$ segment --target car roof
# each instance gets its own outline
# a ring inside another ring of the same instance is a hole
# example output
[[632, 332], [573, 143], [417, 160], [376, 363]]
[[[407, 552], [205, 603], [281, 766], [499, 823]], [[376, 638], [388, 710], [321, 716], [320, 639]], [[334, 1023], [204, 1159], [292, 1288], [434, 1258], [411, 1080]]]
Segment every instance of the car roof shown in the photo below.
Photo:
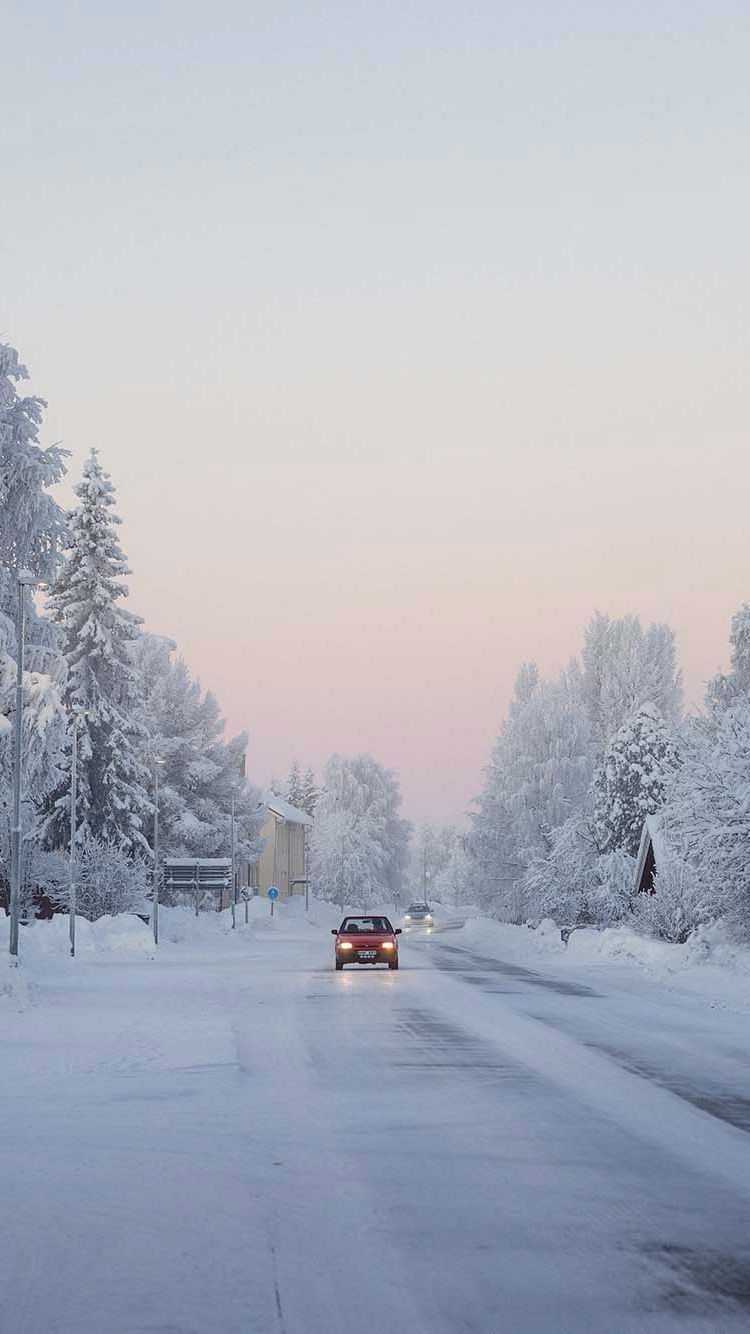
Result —
[[388, 916], [383, 913], [362, 913], [358, 914], [350, 914], [345, 916], [342, 920], [342, 924], [350, 921], [379, 919], [390, 924]]

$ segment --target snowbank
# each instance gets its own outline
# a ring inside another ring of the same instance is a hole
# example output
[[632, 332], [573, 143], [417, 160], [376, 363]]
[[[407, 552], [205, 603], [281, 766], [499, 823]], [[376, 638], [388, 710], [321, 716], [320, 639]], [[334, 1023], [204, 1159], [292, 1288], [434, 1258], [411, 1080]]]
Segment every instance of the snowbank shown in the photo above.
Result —
[[713, 1004], [728, 1000], [750, 1008], [750, 949], [733, 941], [725, 924], [721, 922], [701, 927], [683, 944], [674, 944], [641, 934], [624, 925], [605, 929], [579, 928], [572, 932], [567, 945], [562, 942], [558, 925], [547, 918], [534, 929], [502, 923], [479, 916], [472, 916], [456, 934], [457, 943], [465, 943], [478, 953], [532, 967], [542, 964], [563, 974], [575, 969], [630, 968], [645, 971], [651, 977], [672, 987], [704, 994]]
[[151, 929], [137, 916], [130, 914], [121, 914], [116, 916], [106, 915], [89, 925], [95, 948], [100, 953], [124, 952], [144, 956], [152, 956], [155, 948]]

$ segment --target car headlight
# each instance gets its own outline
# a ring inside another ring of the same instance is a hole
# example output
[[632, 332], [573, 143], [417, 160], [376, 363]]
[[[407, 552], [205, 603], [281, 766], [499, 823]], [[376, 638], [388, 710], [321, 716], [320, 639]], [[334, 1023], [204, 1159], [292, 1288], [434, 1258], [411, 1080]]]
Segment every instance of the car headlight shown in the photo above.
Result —
[[387, 941], [381, 943], [381, 948], [387, 950], [394, 950], [394, 943]]
[[406, 914], [404, 919], [407, 923], [408, 922], [412, 920], [410, 914]]
[[425, 918], [426, 922], [432, 922], [433, 920], [432, 915], [428, 914], [427, 914]]
[[337, 947], [341, 950], [351, 950], [353, 947], [351, 943], [345, 941], [343, 942], [339, 942]]

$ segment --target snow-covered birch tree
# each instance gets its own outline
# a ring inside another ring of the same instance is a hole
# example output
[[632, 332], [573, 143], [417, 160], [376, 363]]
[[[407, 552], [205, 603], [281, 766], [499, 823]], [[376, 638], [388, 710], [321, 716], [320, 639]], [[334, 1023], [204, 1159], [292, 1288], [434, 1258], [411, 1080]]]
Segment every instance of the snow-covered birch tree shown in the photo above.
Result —
[[400, 814], [401, 796], [396, 776], [367, 754], [349, 758], [334, 754], [325, 766], [322, 790], [316, 807], [315, 820], [310, 842], [311, 872], [315, 890], [321, 897], [363, 908], [401, 898], [411, 826]]
[[[39, 440], [45, 404], [41, 397], [20, 395], [18, 387], [29, 375], [12, 346], [0, 342], [0, 831], [7, 828], [12, 758], [12, 712], [15, 705], [18, 572], [26, 568], [41, 581], [53, 578], [57, 556], [65, 531], [65, 515], [50, 493], [50, 488], [63, 477], [65, 451], [56, 446], [43, 447]], [[36, 609], [32, 595], [25, 593], [26, 642], [24, 668], [23, 769], [24, 827], [29, 839], [35, 838], [35, 806], [59, 780], [58, 762], [65, 725], [60, 695], [65, 669], [57, 631]], [[8, 839], [0, 832], [0, 880], [7, 879]]]
[[[156, 756], [163, 761], [160, 771], [160, 839], [165, 856], [228, 856], [232, 797], [235, 801], [236, 854], [251, 861], [257, 856], [261, 793], [243, 777], [243, 759], [248, 744], [245, 732], [226, 739], [224, 721], [217, 700], [194, 679], [182, 657], [175, 658], [176, 645], [166, 637], [144, 634], [132, 646], [131, 654], [138, 682], [137, 718], [141, 729], [143, 765], [149, 765]], [[147, 827], [151, 835], [151, 816]]]

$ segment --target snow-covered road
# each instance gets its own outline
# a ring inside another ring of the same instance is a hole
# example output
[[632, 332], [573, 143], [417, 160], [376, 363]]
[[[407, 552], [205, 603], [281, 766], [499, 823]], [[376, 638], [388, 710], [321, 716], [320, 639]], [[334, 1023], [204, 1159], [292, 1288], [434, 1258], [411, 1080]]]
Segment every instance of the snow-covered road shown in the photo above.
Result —
[[418, 1334], [736, 1330], [750, 1328], [750, 1030], [746, 1018], [618, 973], [525, 966], [467, 950], [458, 931], [403, 938], [401, 971], [333, 971], [328, 930], [292, 915], [276, 928], [164, 946], [159, 961], [115, 956], [52, 964], [37, 1003], [20, 1014], [0, 1010], [3, 1238], [0, 1260], [2, 1334], [256, 1334], [334, 1334], [346, 1330]]

